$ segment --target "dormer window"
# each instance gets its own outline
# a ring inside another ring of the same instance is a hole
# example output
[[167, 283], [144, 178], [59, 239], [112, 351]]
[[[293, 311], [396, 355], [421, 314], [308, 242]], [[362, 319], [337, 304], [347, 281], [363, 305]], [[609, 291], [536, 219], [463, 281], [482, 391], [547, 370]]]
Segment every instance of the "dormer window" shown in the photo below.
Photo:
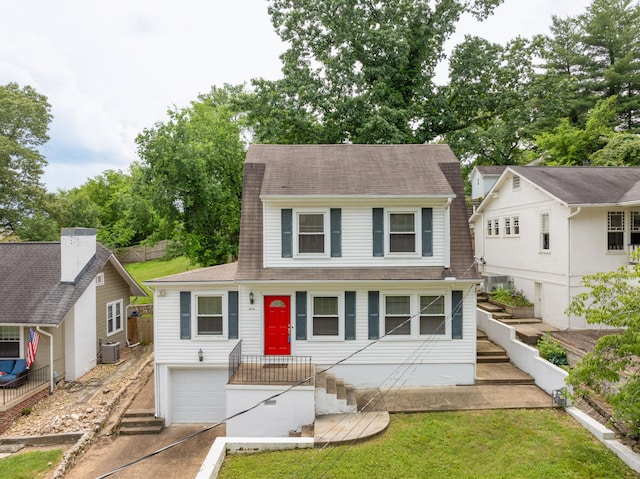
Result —
[[415, 253], [416, 249], [416, 244], [415, 213], [389, 213], [389, 253]]
[[298, 216], [298, 254], [325, 254], [325, 215], [322, 213], [300, 213]]

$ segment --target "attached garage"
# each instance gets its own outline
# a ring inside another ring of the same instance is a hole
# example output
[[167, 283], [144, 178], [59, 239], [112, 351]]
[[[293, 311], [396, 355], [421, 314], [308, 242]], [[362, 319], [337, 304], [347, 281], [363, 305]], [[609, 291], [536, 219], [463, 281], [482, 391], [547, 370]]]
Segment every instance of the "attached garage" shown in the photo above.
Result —
[[171, 423], [193, 424], [197, 423], [211, 424], [223, 420], [226, 416], [226, 393], [225, 388], [228, 373], [226, 369], [176, 369], [171, 370], [170, 376], [171, 416]]

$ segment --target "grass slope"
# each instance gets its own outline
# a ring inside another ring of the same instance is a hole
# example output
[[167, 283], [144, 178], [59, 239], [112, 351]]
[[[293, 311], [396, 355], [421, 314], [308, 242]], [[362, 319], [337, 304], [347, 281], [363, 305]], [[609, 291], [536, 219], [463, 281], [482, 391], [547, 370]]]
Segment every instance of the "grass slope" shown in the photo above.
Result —
[[63, 453], [62, 449], [53, 449], [55, 450], [35, 451], [17, 454], [12, 455], [0, 460], [0, 479], [37, 479], [47, 477], [49, 471], [52, 471], [60, 463]]
[[373, 440], [355, 445], [257, 454], [228, 456], [219, 475], [219, 479], [244, 478], [316, 478], [325, 477], [335, 479], [414, 478], [445, 479], [456, 478], [490, 479], [505, 478], [534, 479], [552, 478], [577, 479], [640, 478], [639, 476], [563, 411], [550, 410], [508, 410], [392, 415], [389, 429], [381, 436]]
[[180, 257], [167, 260], [158, 260], [136, 263], [131, 263], [124, 266], [131, 276], [142, 286], [149, 296], [148, 298], [138, 298], [134, 301], [132, 300], [132, 304], [148, 304], [153, 303], [153, 292], [148, 288], [141, 284], [145, 281], [184, 272], [199, 267], [190, 263], [186, 257]]

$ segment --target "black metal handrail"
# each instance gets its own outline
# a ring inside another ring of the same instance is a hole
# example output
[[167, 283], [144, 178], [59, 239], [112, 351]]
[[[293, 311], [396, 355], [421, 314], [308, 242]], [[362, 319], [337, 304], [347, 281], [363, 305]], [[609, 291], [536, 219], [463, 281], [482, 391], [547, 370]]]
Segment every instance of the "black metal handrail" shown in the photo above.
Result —
[[229, 368], [228, 366], [229, 372], [228, 379], [231, 379], [241, 363], [242, 351], [242, 341], [241, 339], [234, 348], [229, 355]]
[[36, 370], [30, 370], [26, 375], [11, 381], [0, 384], [1, 399], [1, 403], [3, 406], [27, 394], [43, 385], [48, 383], [50, 379], [49, 374], [49, 367], [48, 365]]
[[275, 356], [243, 355], [239, 354], [239, 364], [237, 356], [234, 364], [237, 364], [233, 374], [230, 375], [230, 383], [239, 384], [293, 385], [298, 383], [301, 385], [314, 385], [315, 370], [311, 356]]

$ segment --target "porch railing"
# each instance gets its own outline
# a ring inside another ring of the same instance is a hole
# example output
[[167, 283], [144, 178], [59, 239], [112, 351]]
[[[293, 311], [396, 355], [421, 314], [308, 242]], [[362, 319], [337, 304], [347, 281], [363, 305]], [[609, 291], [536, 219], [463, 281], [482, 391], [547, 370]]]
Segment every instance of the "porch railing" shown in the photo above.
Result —
[[302, 385], [307, 386], [315, 384], [315, 367], [310, 356], [276, 356], [242, 355], [240, 350], [230, 353], [229, 365], [230, 375], [229, 384], [252, 384], [275, 385]]
[[43, 385], [48, 383], [50, 379], [49, 372], [49, 367], [48, 365], [36, 370], [29, 371], [27, 375], [5, 383], [0, 384], [0, 405], [3, 406], [23, 396], [24, 396]]
[[242, 340], [240, 340], [229, 355], [229, 368], [228, 366], [229, 372], [228, 379], [231, 380], [231, 379], [241, 363], [242, 351]]

